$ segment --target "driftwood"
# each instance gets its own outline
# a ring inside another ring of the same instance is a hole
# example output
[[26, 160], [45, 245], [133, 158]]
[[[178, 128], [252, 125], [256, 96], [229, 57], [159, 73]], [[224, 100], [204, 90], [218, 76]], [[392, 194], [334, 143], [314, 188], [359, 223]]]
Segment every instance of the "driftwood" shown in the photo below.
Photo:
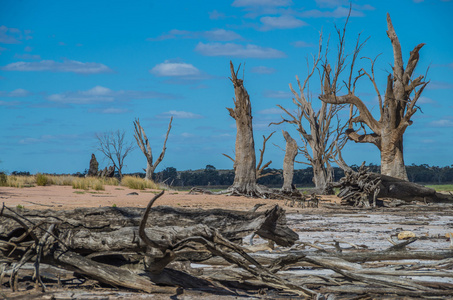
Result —
[[[162, 193], [153, 198], [145, 210], [136, 208], [110, 208], [78, 209], [69, 211], [10, 209], [4, 206], [0, 213], [0, 286], [8, 286], [15, 291], [20, 290], [23, 283], [23, 267], [29, 262], [33, 263], [32, 279], [36, 288], [48, 292], [49, 273], [40, 271], [51, 266], [77, 273], [106, 285], [150, 293], [181, 294], [181, 288], [219, 295], [257, 295], [264, 291], [270, 297], [293, 296], [322, 299], [327, 293], [364, 295], [404, 295], [447, 296], [453, 288], [452, 279], [453, 250], [411, 251], [405, 247], [419, 240], [414, 238], [394, 244], [385, 250], [369, 251], [365, 247], [347, 243], [351, 247], [342, 249], [340, 241], [335, 241], [334, 248], [324, 248], [321, 243], [313, 244], [304, 241], [302, 232], [300, 237], [286, 225], [284, 212], [278, 205], [264, 212], [256, 212], [257, 207], [247, 212], [220, 210], [191, 210], [166, 207], [151, 207]], [[261, 253], [266, 248], [249, 247], [243, 243], [245, 237], [254, 234], [280, 245], [271, 256]], [[423, 281], [424, 277], [447, 278], [439, 281]], [[204, 268], [193, 269], [189, 263], [202, 263]], [[302, 270], [296, 276], [285, 271], [298, 268]], [[318, 270], [329, 270], [330, 273], [312, 274]], [[372, 266], [372, 261], [385, 261], [376, 266]]]
[[357, 172], [352, 171], [345, 171], [345, 177], [341, 178], [338, 183], [331, 184], [335, 187], [339, 187], [340, 191], [338, 195], [342, 200], [342, 205], [350, 205], [362, 207], [376, 207], [376, 199], [396, 199], [408, 202], [417, 201], [439, 203], [453, 203], [453, 196], [437, 193], [434, 189], [400, 179], [380, 174], [370, 172], [363, 162]]
[[[299, 236], [285, 225], [285, 212], [277, 206], [265, 212], [238, 212], [223, 210], [185, 210], [168, 207], [151, 208], [153, 204], [163, 193], [163, 191], [152, 199], [145, 211], [135, 208], [112, 208], [78, 209], [70, 211], [53, 211], [15, 210], [3, 207], [1, 213], [0, 241], [1, 259], [7, 262], [2, 264], [2, 278], [9, 273], [9, 285], [13, 291], [18, 289], [17, 273], [28, 260], [34, 260], [37, 285], [40, 283], [39, 266], [41, 262], [64, 267], [109, 285], [118, 286], [150, 293], [174, 291], [174, 289], [157, 286], [164, 281], [165, 285], [180, 286], [191, 288], [202, 279], [189, 279], [181, 282], [181, 274], [177, 276], [166, 268], [174, 260], [202, 261], [214, 255], [222, 257], [228, 262], [239, 266], [247, 271], [265, 286], [287, 291], [302, 296], [311, 296], [317, 294], [302, 286], [294, 285], [276, 276], [248, 255], [238, 243], [247, 235], [253, 233], [284, 247], [293, 245]], [[211, 286], [217, 292], [223, 289], [216, 286]]]

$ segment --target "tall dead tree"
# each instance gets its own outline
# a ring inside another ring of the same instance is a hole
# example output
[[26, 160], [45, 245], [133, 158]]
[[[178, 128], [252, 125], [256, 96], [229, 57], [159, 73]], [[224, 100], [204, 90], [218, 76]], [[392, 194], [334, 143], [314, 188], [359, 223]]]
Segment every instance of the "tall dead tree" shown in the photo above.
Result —
[[262, 166], [262, 162], [266, 143], [273, 133], [268, 138], [264, 137], [263, 148], [261, 152], [259, 164], [256, 164], [255, 146], [254, 141], [252, 121], [252, 112], [250, 98], [243, 84], [243, 80], [237, 77], [240, 67], [235, 71], [233, 64], [230, 60], [231, 81], [233, 83], [235, 95], [234, 102], [235, 108], [227, 108], [231, 117], [235, 119], [237, 131], [235, 149], [235, 159], [225, 155], [234, 161], [235, 178], [233, 184], [229, 190], [235, 193], [254, 196], [260, 196], [262, 188], [257, 185], [256, 180], [266, 175], [261, 173], [265, 167], [269, 166], [270, 161]]
[[146, 174], [145, 179], [148, 180], [152, 180], [152, 176], [154, 171], [163, 159], [166, 151], [166, 144], [171, 128], [173, 117], [171, 117], [168, 127], [164, 142], [162, 151], [157, 160], [153, 162], [152, 150], [148, 139], [143, 128], [140, 124], [138, 118], [134, 122], [134, 136], [138, 145], [145, 156], [147, 160]]
[[309, 83], [312, 79], [315, 71], [319, 70], [321, 87], [324, 81], [325, 74], [320, 66], [322, 58], [322, 36], [320, 36], [318, 55], [313, 58], [312, 68], [308, 70], [307, 75], [302, 85], [298, 76], [296, 76], [299, 92], [298, 92], [289, 84], [290, 89], [294, 95], [293, 102], [297, 109], [295, 112], [280, 105], [276, 105], [285, 112], [286, 117], [282, 117], [282, 121], [277, 123], [270, 123], [277, 125], [284, 123], [294, 124], [301, 137], [302, 144], [299, 148], [299, 152], [303, 154], [309, 163], [301, 162], [312, 166], [314, 175], [313, 181], [319, 193], [326, 194], [331, 192], [327, 184], [333, 180], [333, 171], [331, 164], [344, 146], [346, 142], [346, 137], [341, 133], [347, 126], [348, 122], [341, 122], [338, 117], [338, 113], [344, 107], [341, 105], [329, 104], [322, 102], [320, 110], [315, 111], [312, 105], [309, 88]]
[[254, 138], [253, 133], [251, 103], [248, 93], [243, 84], [243, 80], [236, 77], [240, 68], [235, 72], [233, 64], [230, 60], [231, 80], [234, 86], [235, 98], [234, 100], [235, 108], [227, 108], [231, 117], [236, 120], [236, 126], [237, 130], [235, 148], [235, 155], [234, 166], [235, 176], [233, 184], [231, 188], [238, 191], [239, 193], [248, 194], [248, 193], [256, 190], [256, 162]]
[[298, 153], [298, 146], [296, 141], [290, 136], [288, 132], [282, 130], [283, 135], [286, 141], [286, 147], [283, 165], [283, 174], [284, 182], [282, 188], [282, 192], [292, 192], [294, 189], [293, 181], [294, 171], [294, 165], [295, 159]]
[[[331, 78], [329, 71], [329, 65], [326, 65], [326, 74], [323, 94], [319, 97], [324, 103], [335, 104], [349, 104], [354, 106], [359, 110], [359, 115], [351, 120], [351, 124], [346, 133], [348, 138], [358, 143], [372, 143], [381, 151], [381, 174], [407, 180], [403, 154], [403, 136], [408, 126], [412, 124], [411, 118], [417, 110], [416, 103], [428, 83], [422, 75], [413, 79], [413, 73], [419, 61], [419, 51], [425, 44], [419, 44], [411, 51], [406, 66], [404, 66], [401, 47], [389, 14], [387, 14], [387, 34], [392, 44], [394, 60], [393, 73], [387, 76], [387, 86], [383, 98], [380, 92], [375, 77], [374, 67], [376, 60], [369, 59], [371, 63], [371, 67], [369, 71], [361, 69], [355, 77], [352, 73], [354, 62], [361, 47], [356, 47], [349, 77], [349, 82], [345, 84], [347, 92], [343, 95], [338, 95], [340, 88], [336, 75]], [[378, 99], [380, 118], [376, 119], [360, 97], [355, 94], [356, 82], [361, 76], [367, 76], [373, 85]], [[337, 31], [343, 44], [344, 35]], [[353, 128], [353, 124], [359, 124], [358, 128]], [[342, 59], [340, 55], [338, 65]], [[367, 132], [368, 128], [372, 132]]]
[[124, 161], [127, 156], [134, 148], [133, 142], [129, 143], [125, 140], [125, 131], [116, 130], [118, 131], [113, 131], [96, 134], [96, 138], [98, 141], [98, 146], [97, 150], [101, 152], [105, 155], [108, 160], [110, 160], [114, 167], [118, 172], [120, 179], [122, 178], [122, 169], [124, 165]]

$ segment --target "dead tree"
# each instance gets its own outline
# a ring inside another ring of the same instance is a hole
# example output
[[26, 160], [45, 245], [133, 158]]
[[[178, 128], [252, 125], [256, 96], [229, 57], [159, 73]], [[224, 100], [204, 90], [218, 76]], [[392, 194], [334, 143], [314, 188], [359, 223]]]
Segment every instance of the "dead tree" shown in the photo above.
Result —
[[235, 178], [233, 184], [228, 190], [234, 193], [253, 196], [258, 196], [263, 192], [263, 188], [257, 185], [256, 180], [264, 175], [260, 172], [272, 162], [267, 163], [261, 167], [266, 143], [273, 133], [267, 138], [264, 137], [263, 148], [261, 151], [260, 160], [258, 166], [256, 163], [255, 146], [254, 141], [252, 121], [252, 112], [250, 98], [243, 84], [243, 80], [237, 77], [240, 67], [235, 71], [233, 64], [230, 60], [231, 80], [234, 86], [235, 96], [234, 100], [235, 108], [227, 108], [231, 117], [235, 119], [237, 131], [235, 149], [235, 159], [225, 155], [234, 161]]
[[154, 171], [163, 159], [166, 151], [166, 144], [171, 128], [173, 117], [171, 117], [168, 127], [164, 142], [162, 151], [157, 160], [153, 162], [152, 150], [148, 139], [143, 128], [140, 124], [138, 118], [134, 122], [134, 137], [138, 145], [145, 156], [147, 160], [146, 174], [145, 179], [148, 180], [152, 180], [152, 176]]
[[[309, 163], [302, 162], [313, 167], [314, 176], [313, 181], [319, 193], [328, 194], [332, 192], [328, 185], [333, 179], [333, 171], [331, 164], [344, 146], [346, 142], [346, 137], [342, 133], [347, 126], [348, 122], [341, 122], [338, 118], [338, 113], [343, 107], [343, 105], [328, 104], [323, 101], [320, 109], [316, 111], [313, 107], [310, 95], [309, 84], [316, 70], [320, 70], [322, 47], [322, 37], [321, 35], [317, 56], [313, 58], [312, 67], [309, 71], [302, 85], [298, 76], [296, 76], [299, 92], [298, 92], [289, 84], [290, 89], [294, 95], [293, 102], [297, 108], [297, 112], [293, 112], [289, 109], [281, 105], [277, 105], [287, 115], [278, 123], [270, 123], [277, 125], [284, 123], [294, 124], [300, 135], [303, 143], [299, 148], [299, 152], [303, 154]], [[319, 71], [320, 75], [321, 86], [322, 86], [326, 72]]]
[[295, 159], [298, 153], [298, 146], [296, 141], [290, 136], [288, 132], [282, 130], [283, 135], [286, 141], [286, 147], [283, 165], [283, 174], [284, 182], [282, 188], [282, 192], [291, 192], [295, 189], [293, 183], [294, 169], [294, 165]]
[[[403, 136], [408, 126], [412, 124], [411, 118], [417, 110], [416, 104], [428, 82], [424, 80], [424, 75], [413, 79], [413, 73], [419, 61], [419, 51], [425, 45], [422, 43], [417, 45], [411, 52], [406, 66], [404, 67], [401, 46], [388, 13], [387, 15], [387, 34], [392, 44], [394, 60], [393, 73], [387, 76], [387, 87], [383, 97], [378, 88], [374, 70], [376, 59], [372, 60], [368, 58], [371, 62], [371, 67], [369, 71], [362, 69], [354, 77], [353, 66], [362, 45], [358, 42], [354, 53], [349, 76], [349, 81], [344, 85], [347, 92], [342, 95], [337, 94], [341, 87], [337, 77], [338, 68], [343, 69], [344, 55], [338, 56], [337, 69], [333, 77], [330, 76], [329, 67], [326, 63], [326, 74], [323, 94], [318, 97], [325, 103], [334, 104], [349, 104], [354, 106], [359, 110], [359, 115], [351, 120], [351, 124], [346, 133], [348, 138], [358, 143], [372, 143], [381, 151], [381, 174], [407, 180], [403, 154]], [[363, 76], [367, 76], [371, 82], [377, 95], [380, 115], [379, 119], [375, 118], [362, 100], [355, 93], [357, 80]], [[342, 33], [337, 29], [340, 40], [340, 47], [344, 47], [344, 39], [345, 29]], [[353, 128], [352, 124], [359, 124], [359, 128]], [[372, 132], [367, 132], [368, 128]]]
[[98, 141], [98, 146], [97, 150], [103, 153], [107, 159], [111, 161], [114, 167], [118, 172], [120, 179], [122, 178], [122, 169], [124, 165], [124, 161], [127, 156], [134, 148], [133, 142], [129, 143], [125, 141], [125, 131], [116, 130], [118, 131], [112, 131], [99, 134], [96, 134], [96, 138]]

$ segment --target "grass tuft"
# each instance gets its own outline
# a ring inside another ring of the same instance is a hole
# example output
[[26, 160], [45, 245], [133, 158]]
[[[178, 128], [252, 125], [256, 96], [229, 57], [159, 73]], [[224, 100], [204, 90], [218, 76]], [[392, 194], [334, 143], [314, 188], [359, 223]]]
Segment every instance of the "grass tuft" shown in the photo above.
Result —
[[37, 173], [36, 176], [36, 184], [39, 186], [45, 186], [50, 184], [49, 179], [46, 175], [39, 173]]
[[159, 187], [154, 181], [142, 179], [142, 178], [131, 176], [124, 176], [121, 182], [121, 185], [133, 189], [143, 190], [146, 189], [159, 189]]

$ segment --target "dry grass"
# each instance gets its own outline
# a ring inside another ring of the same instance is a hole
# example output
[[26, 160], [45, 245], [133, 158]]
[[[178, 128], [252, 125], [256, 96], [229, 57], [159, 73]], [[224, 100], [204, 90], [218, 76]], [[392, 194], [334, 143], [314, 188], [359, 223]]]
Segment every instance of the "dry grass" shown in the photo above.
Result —
[[154, 181], [142, 179], [142, 178], [131, 176], [125, 176], [122, 178], [121, 185], [133, 189], [143, 190], [146, 189], [159, 189], [159, 186]]
[[17, 176], [11, 175], [2, 177], [0, 185], [3, 186], [20, 188], [27, 187], [32, 187], [36, 185], [41, 186], [57, 185], [62, 186], [71, 186], [75, 189], [81, 189], [85, 190], [92, 189], [99, 191], [101, 190], [105, 190], [104, 185], [118, 186], [119, 182], [116, 178], [102, 178], [90, 177], [84, 178], [67, 175], [52, 175], [42, 174], [38, 173], [38, 174], [30, 176]]
[[101, 190], [105, 190], [104, 185], [110, 185], [117, 186], [119, 181], [115, 178], [103, 178], [91, 177], [87, 177], [85, 178], [77, 178], [73, 180], [72, 185], [74, 189], [81, 189], [85, 190], [92, 189], [99, 191]]
[[18, 176], [10, 175], [12, 176], [7, 176], [7, 178], [5, 186], [12, 187], [20, 188], [27, 187], [32, 187], [35, 185], [36, 181], [36, 177], [34, 176]]

